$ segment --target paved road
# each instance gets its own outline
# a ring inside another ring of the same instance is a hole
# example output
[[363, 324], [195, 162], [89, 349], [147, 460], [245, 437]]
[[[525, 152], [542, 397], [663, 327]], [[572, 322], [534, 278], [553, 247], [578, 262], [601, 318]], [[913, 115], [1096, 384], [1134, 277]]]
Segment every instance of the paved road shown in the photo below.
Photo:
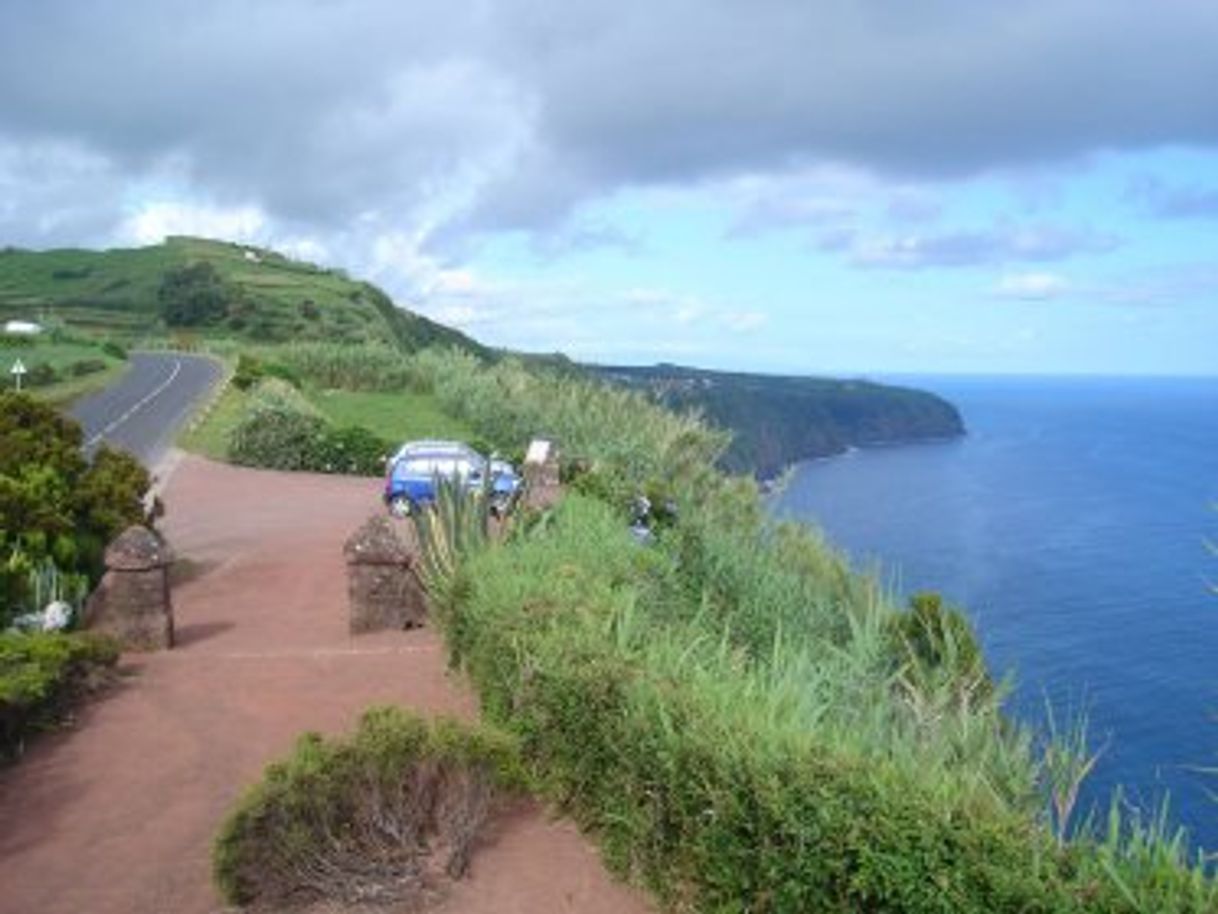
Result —
[[132, 353], [128, 371], [112, 386], [75, 404], [70, 413], [83, 426], [86, 450], [91, 451], [103, 442], [131, 452], [146, 466], [153, 467], [172, 443], [174, 435], [199, 401], [221, 377], [221, 365], [211, 358], [173, 353]]

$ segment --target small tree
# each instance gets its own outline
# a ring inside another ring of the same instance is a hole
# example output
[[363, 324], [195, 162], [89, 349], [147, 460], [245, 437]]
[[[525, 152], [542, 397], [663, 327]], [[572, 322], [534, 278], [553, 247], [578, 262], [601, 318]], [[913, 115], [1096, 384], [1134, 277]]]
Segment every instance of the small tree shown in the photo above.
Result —
[[217, 322], [225, 316], [232, 293], [214, 266], [205, 260], [170, 269], [164, 276], [158, 294], [162, 316], [169, 326], [198, 326]]
[[5, 625], [7, 614], [24, 601], [27, 573], [49, 560], [61, 571], [86, 573], [92, 580], [100, 573], [102, 553], [107, 542], [127, 526], [144, 518], [143, 497], [150, 483], [147, 472], [131, 455], [101, 447], [90, 463], [83, 455], [81, 427], [49, 406], [24, 394], [8, 392], [0, 394], [0, 629]]

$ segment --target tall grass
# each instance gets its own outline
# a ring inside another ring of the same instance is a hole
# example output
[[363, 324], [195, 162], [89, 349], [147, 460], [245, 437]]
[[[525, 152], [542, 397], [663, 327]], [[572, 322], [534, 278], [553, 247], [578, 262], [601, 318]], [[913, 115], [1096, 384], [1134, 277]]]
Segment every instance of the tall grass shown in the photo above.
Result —
[[370, 343], [362, 345], [316, 342], [299, 342], [259, 349], [257, 353], [265, 362], [282, 365], [319, 388], [355, 391], [379, 391], [402, 390], [412, 386], [417, 380], [410, 362], [399, 349], [383, 343]]
[[[1106, 833], [1080, 829], [1075, 841], [1060, 847], [1044, 813], [1040, 765], [1030, 733], [1002, 717], [998, 691], [974, 704], [962, 703], [950, 680], [922, 679], [910, 685], [895, 658], [888, 622], [898, 610], [878, 588], [804, 590], [790, 582], [758, 600], [749, 590], [766, 584], [727, 580], [744, 572], [716, 570], [736, 599], [718, 607], [694, 585], [705, 572], [682, 562], [675, 542], [644, 548], [629, 540], [615, 511], [594, 500], [572, 496], [547, 524], [519, 534], [504, 548], [474, 551], [463, 570], [467, 588], [459, 605], [442, 618], [450, 648], [478, 687], [486, 713], [515, 731], [547, 792], [599, 836], [612, 864], [651, 887], [670, 907], [707, 911], [1198, 912], [1214, 910], [1218, 892], [1164, 825], [1117, 819]], [[776, 570], [761, 560], [759, 579]]]
[[[609, 484], [589, 489], [608, 500], [571, 495], [546, 524], [520, 528], [505, 547], [470, 550], [448, 567], [447, 609], [440, 617], [453, 660], [469, 671], [489, 716], [516, 732], [538, 777], [553, 797], [598, 835], [611, 861], [675, 908], [712, 911], [1073, 912], [1197, 912], [1218, 910], [1215, 884], [1164, 824], [1115, 814], [1104, 829], [1093, 822], [1069, 827], [1078, 784], [1093, 764], [1084, 728], [1039, 737], [1003, 714], [1009, 683], [991, 683], [966, 620], [931, 598], [906, 611], [875, 579], [853, 573], [844, 559], [807, 529], [768, 521], [753, 485], [715, 473], [711, 464], [725, 441], [693, 417], [669, 414], [635, 395], [507, 360], [487, 368], [461, 353], [425, 352], [412, 357], [416, 381], [501, 448], [540, 433], [559, 438], [567, 456], [589, 462]], [[659, 480], [681, 501], [676, 521], [645, 547], [627, 537], [619, 497]]]

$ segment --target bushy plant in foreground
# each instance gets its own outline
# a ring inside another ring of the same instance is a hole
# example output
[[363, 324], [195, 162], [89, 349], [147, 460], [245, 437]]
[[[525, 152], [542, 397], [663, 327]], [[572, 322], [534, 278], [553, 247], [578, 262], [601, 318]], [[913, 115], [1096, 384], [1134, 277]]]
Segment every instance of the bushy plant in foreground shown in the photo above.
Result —
[[31, 596], [26, 585], [29, 569], [51, 559], [63, 573], [80, 573], [95, 579], [101, 572], [101, 558], [105, 545], [125, 527], [144, 520], [143, 497], [149, 486], [148, 474], [131, 455], [101, 447], [90, 462], [83, 454], [81, 427], [46, 404], [22, 394], [0, 392], [0, 628], [15, 609], [43, 609], [27, 603]]
[[417, 901], [434, 891], [444, 880], [463, 876], [474, 840], [498, 796], [521, 789], [523, 780], [514, 740], [486, 726], [469, 727], [447, 718], [426, 720], [398, 708], [384, 707], [367, 710], [351, 738], [326, 739], [316, 734], [304, 735], [289, 758], [269, 766], [263, 780], [246, 793], [224, 822], [213, 846], [213, 875], [222, 895], [230, 903], [278, 904], [327, 899], [349, 902]]
[[51, 722], [73, 696], [94, 683], [99, 673], [113, 667], [119, 655], [118, 644], [112, 639], [92, 633], [22, 633], [4, 630], [0, 635], [0, 759], [19, 753], [26, 734], [33, 728]]

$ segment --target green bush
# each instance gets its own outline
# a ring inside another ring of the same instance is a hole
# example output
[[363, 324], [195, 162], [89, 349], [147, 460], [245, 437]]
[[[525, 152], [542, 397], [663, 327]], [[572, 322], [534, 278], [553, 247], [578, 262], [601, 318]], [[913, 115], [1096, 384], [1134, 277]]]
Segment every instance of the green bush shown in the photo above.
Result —
[[213, 264], [206, 261], [199, 261], [169, 269], [164, 275], [158, 291], [158, 298], [161, 314], [167, 325], [173, 327], [189, 327], [213, 324], [225, 317], [230, 302], [238, 297], [236, 290], [230, 288]]
[[236, 464], [273, 469], [375, 475], [383, 470], [385, 459], [392, 449], [388, 442], [360, 427], [335, 428], [309, 404], [307, 400], [286, 382], [274, 378], [261, 381], [255, 389], [230, 439], [229, 457]]
[[0, 398], [0, 559], [0, 626], [4, 626], [16, 606], [24, 606], [28, 568], [13, 566], [12, 558], [17, 552], [34, 564], [50, 559], [64, 573], [84, 573], [95, 581], [101, 570], [101, 558], [105, 545], [127, 526], [144, 521], [143, 497], [149, 486], [148, 473], [128, 454], [100, 447], [90, 462], [83, 456], [81, 427], [47, 405], [25, 394], [1, 393]]
[[96, 684], [98, 674], [114, 666], [119, 655], [117, 643], [112, 639], [91, 633], [21, 633], [6, 631], [0, 633], [0, 757], [10, 757], [19, 753], [25, 737], [31, 730], [53, 721], [68, 702], [82, 691]]
[[260, 382], [253, 392], [240, 420], [233, 431], [229, 448], [230, 459], [238, 465], [287, 470], [314, 470], [313, 456], [323, 436], [326, 422], [298, 392], [282, 381], [271, 379]]
[[70, 375], [74, 377], [78, 377], [103, 371], [107, 368], [107, 363], [102, 359], [85, 359], [75, 361], [67, 366], [67, 370]]
[[389, 442], [363, 427], [353, 426], [335, 428], [328, 425], [322, 432], [311, 459], [313, 469], [324, 472], [360, 475], [377, 475], [384, 471], [385, 461], [393, 449]]
[[473, 843], [498, 794], [520, 790], [524, 781], [513, 740], [485, 726], [470, 727], [446, 718], [429, 721], [398, 708], [382, 707], [365, 712], [353, 737], [327, 740], [314, 733], [303, 736], [290, 757], [269, 767], [263, 780], [245, 794], [224, 822], [213, 846], [213, 875], [223, 897], [230, 903], [284, 904], [326, 899], [350, 902], [418, 901], [444, 879], [463, 875]]
[[102, 351], [107, 355], [121, 361], [126, 361], [128, 357], [127, 349], [119, 343], [111, 340], [106, 340], [102, 345]]
[[59, 373], [52, 364], [44, 362], [37, 362], [28, 367], [24, 380], [25, 385], [32, 388], [48, 386], [58, 382], [60, 378]]

